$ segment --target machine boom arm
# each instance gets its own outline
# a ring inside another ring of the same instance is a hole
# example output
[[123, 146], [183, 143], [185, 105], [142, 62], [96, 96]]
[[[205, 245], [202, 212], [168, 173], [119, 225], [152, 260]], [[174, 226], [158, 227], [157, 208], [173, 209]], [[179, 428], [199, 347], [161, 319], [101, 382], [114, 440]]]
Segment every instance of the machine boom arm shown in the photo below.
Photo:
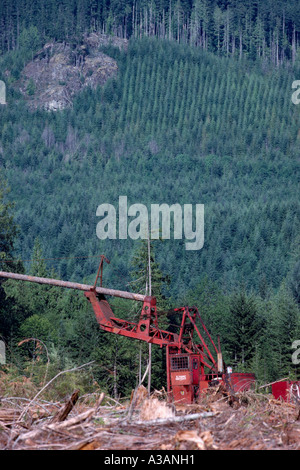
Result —
[[[0, 271], [0, 277], [17, 280], [27, 281], [35, 283], [55, 286], [84, 291], [88, 291], [94, 287], [90, 285], [81, 284], [65, 281], [58, 280], [49, 278], [44, 278], [14, 273], [8, 272], [4, 272]], [[118, 297], [131, 300], [139, 301], [143, 302], [147, 296], [138, 294], [122, 291], [100, 287], [95, 287], [95, 291], [100, 294]]]
[[[199, 317], [202, 323], [198, 310], [194, 308], [185, 307], [181, 309], [175, 309], [182, 313], [182, 322], [179, 334], [161, 329], [158, 326], [156, 304], [156, 298], [139, 294], [100, 287], [96, 286], [99, 271], [94, 285], [88, 285], [54, 279], [0, 271], [0, 277], [4, 278], [17, 280], [84, 291], [84, 295], [92, 305], [96, 319], [101, 329], [105, 331], [162, 346], [175, 348], [179, 351], [185, 352], [190, 354], [201, 350], [203, 364], [212, 370], [217, 370], [217, 365], [198, 329], [195, 323], [195, 319]], [[137, 301], [144, 302], [138, 323], [118, 318], [114, 314], [105, 296], [112, 296]], [[201, 342], [199, 346], [192, 341], [192, 331], [196, 331]], [[211, 338], [209, 337], [210, 342], [215, 346]]]
[[[0, 271], [0, 277], [8, 279], [18, 280], [47, 285], [60, 287], [84, 291], [86, 297], [90, 302], [93, 308], [98, 323], [101, 328], [106, 331], [141, 340], [164, 346], [171, 344], [177, 345], [178, 341], [178, 335], [158, 328], [156, 313], [156, 299], [153, 297], [148, 297], [144, 295], [101, 287], [64, 281], [53, 279]], [[123, 319], [116, 318], [107, 301], [104, 296], [112, 296], [137, 301], [143, 302], [142, 312], [138, 323], [131, 322]]]

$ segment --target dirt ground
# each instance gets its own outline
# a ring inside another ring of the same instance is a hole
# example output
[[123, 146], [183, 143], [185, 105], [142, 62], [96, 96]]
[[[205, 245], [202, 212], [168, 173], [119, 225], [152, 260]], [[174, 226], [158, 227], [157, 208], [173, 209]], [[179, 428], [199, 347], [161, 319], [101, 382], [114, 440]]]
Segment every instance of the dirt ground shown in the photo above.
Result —
[[215, 391], [198, 405], [170, 405], [159, 396], [144, 397], [142, 392], [140, 397], [123, 404], [117, 403], [102, 394], [92, 405], [79, 398], [76, 403], [68, 403], [30, 402], [25, 404], [13, 399], [0, 399], [0, 450], [100, 450], [107, 451], [132, 450], [156, 451], [241, 450], [300, 450], [300, 409], [298, 404], [291, 404], [274, 400], [271, 395], [263, 395], [251, 393], [233, 397]]

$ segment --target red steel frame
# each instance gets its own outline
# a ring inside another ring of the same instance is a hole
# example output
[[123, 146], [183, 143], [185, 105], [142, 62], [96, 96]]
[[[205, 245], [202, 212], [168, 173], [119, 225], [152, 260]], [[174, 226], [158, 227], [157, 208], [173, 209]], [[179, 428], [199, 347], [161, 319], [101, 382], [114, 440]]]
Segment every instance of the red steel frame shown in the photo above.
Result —
[[[92, 306], [99, 326], [105, 331], [165, 347], [167, 352], [167, 388], [170, 400], [181, 401], [187, 403], [193, 403], [201, 390], [208, 388], [209, 382], [216, 378], [220, 378], [224, 365], [215, 359], [197, 325], [196, 320], [200, 322], [202, 328], [218, 358], [222, 355], [216, 347], [196, 307], [182, 307], [173, 311], [182, 316], [178, 334], [158, 328], [156, 297], [146, 296], [143, 303], [139, 321], [133, 322], [115, 317], [111, 308], [104, 295], [97, 293], [94, 287], [84, 293]], [[171, 368], [177, 361], [188, 364], [186, 368]], [[196, 343], [193, 339], [194, 331], [198, 338]]]

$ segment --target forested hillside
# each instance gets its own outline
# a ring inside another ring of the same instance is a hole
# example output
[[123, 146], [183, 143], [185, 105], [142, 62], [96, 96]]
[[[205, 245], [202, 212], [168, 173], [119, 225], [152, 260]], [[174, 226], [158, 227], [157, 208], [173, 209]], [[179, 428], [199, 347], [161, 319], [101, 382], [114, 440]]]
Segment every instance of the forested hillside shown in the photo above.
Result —
[[[291, 101], [292, 73], [273, 71], [263, 73], [258, 67], [236, 66], [230, 59], [218, 59], [208, 53], [157, 39], [132, 40], [128, 52], [110, 51], [119, 61], [118, 77], [96, 91], [87, 90], [76, 98], [72, 109], [59, 113], [29, 112], [21, 98], [9, 97], [9, 105], [2, 111], [2, 159], [12, 198], [16, 203], [16, 219], [22, 229], [18, 245], [21, 259], [30, 259], [35, 238], [40, 237], [47, 258], [81, 257], [96, 255], [102, 250], [126, 276], [129, 271], [132, 240], [99, 241], [96, 235], [96, 208], [107, 201], [117, 207], [120, 194], [128, 196], [128, 204], [142, 203], [150, 207], [154, 203], [205, 204], [205, 248], [196, 252], [185, 252], [184, 240], [165, 243], [160, 247], [163, 270], [173, 277], [173, 293], [183, 288], [183, 293], [206, 275], [229, 286], [244, 278], [249, 287], [257, 288], [262, 278], [266, 278], [271, 287], [277, 288], [290, 271], [290, 252], [299, 230], [298, 182], [299, 110]], [[80, 279], [95, 272], [95, 264], [89, 261], [62, 260], [54, 266], [63, 279]], [[181, 272], [180, 284], [175, 273]]]
[[[292, 103], [292, 81], [299, 79], [297, 3], [256, 2], [254, 10], [239, 2], [169, 2], [154, 9], [154, 5], [124, 2], [100, 7], [98, 2], [60, 2], [60, 21], [52, 20], [56, 2], [47, 2], [47, 9], [38, 10], [39, 2], [30, 2], [27, 9], [20, 9], [24, 3], [20, 0], [12, 4], [3, 2], [0, 6], [2, 55], [0, 59], [1, 78], [7, 84], [7, 106], [0, 106], [0, 170], [10, 189], [10, 194], [1, 189], [1, 221], [7, 235], [0, 249], [2, 270], [18, 270], [80, 282], [85, 280], [94, 281], [100, 256], [103, 252], [112, 263], [104, 267], [104, 284], [118, 289], [144, 289], [143, 284], [129, 284], [139, 278], [133, 261], [141, 242], [132, 240], [99, 240], [96, 235], [98, 204], [109, 203], [118, 206], [119, 196], [128, 196], [128, 204], [141, 203], [150, 208], [151, 204], [205, 204], [205, 243], [200, 251], [186, 251], [185, 240], [152, 241], [161, 304], [165, 310], [188, 303], [197, 305], [214, 337], [220, 335], [226, 360], [244, 370], [254, 370], [260, 380], [273, 380], [284, 374], [300, 372], [291, 362], [291, 344], [300, 337], [299, 302], [300, 297], [299, 242], [300, 225], [299, 194], [300, 107]], [[0, 333], [22, 365], [30, 350], [16, 348], [17, 341], [35, 336], [49, 345], [55, 366], [62, 367], [69, 361], [82, 362], [94, 359], [103, 366], [95, 372], [97, 380], [112, 393], [128, 393], [136, 380], [138, 356], [132, 342], [100, 332], [89, 308], [79, 294], [23, 285], [6, 282], [5, 293], [1, 290]], [[116, 61], [119, 67], [116, 76], [97, 89], [86, 88], [75, 97], [70, 108], [55, 112], [30, 110], [18, 87], [22, 69], [47, 40], [80, 41], [83, 31], [97, 29], [129, 38], [128, 48], [124, 50], [108, 46], [101, 50]], [[158, 387], [164, 379], [164, 351], [157, 350], [154, 357], [153, 384]], [[134, 307], [113, 301], [122, 314], [132, 315]], [[261, 27], [261, 43], [257, 43], [258, 23]], [[222, 22], [217, 30], [218, 13]], [[15, 234], [14, 223], [20, 228]]]
[[34, 27], [37, 31], [36, 39], [44, 42], [49, 38], [71, 41], [78, 40], [79, 35], [87, 31], [102, 31], [106, 33], [128, 38], [132, 36], [137, 37], [144, 35], [174, 40], [215, 52], [219, 55], [233, 56], [240, 59], [244, 57], [266, 61], [278, 66], [287, 61], [297, 62], [300, 36], [300, 6], [297, 0], [219, 0], [161, 0], [157, 2], [150, 0], [109, 1], [85, 0], [66, 0], [59, 2], [52, 0], [45, 2], [41, 0], [18, 0], [14, 2], [3, 0], [0, 6], [0, 19], [1, 23], [0, 46], [3, 52], [18, 48], [26, 39], [23, 32], [24, 28]]

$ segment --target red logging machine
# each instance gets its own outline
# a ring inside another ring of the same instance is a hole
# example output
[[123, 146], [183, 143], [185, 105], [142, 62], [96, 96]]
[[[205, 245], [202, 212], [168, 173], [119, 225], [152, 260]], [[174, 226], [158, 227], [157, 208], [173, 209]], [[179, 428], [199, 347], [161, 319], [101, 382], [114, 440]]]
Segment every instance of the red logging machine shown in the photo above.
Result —
[[[192, 404], [201, 400], [201, 396], [208, 388], [221, 384], [231, 392], [247, 390], [254, 385], [255, 379], [254, 373], [233, 373], [225, 369], [219, 343], [217, 348], [208, 331], [196, 307], [184, 307], [175, 309], [171, 312], [179, 319], [177, 332], [167, 331], [159, 328], [156, 301], [155, 297], [110, 289], [102, 287], [103, 260], [109, 261], [102, 255], [95, 283], [93, 286], [86, 285], [52, 279], [36, 277], [13, 273], [0, 272], [0, 277], [51, 285], [84, 291], [85, 296], [91, 304], [97, 321], [100, 327], [104, 331], [153, 344], [166, 348], [167, 389], [169, 400], [178, 403]], [[110, 305], [107, 300], [106, 296], [113, 296], [143, 302], [138, 323], [115, 317]], [[100, 278], [100, 286], [96, 285]]]

